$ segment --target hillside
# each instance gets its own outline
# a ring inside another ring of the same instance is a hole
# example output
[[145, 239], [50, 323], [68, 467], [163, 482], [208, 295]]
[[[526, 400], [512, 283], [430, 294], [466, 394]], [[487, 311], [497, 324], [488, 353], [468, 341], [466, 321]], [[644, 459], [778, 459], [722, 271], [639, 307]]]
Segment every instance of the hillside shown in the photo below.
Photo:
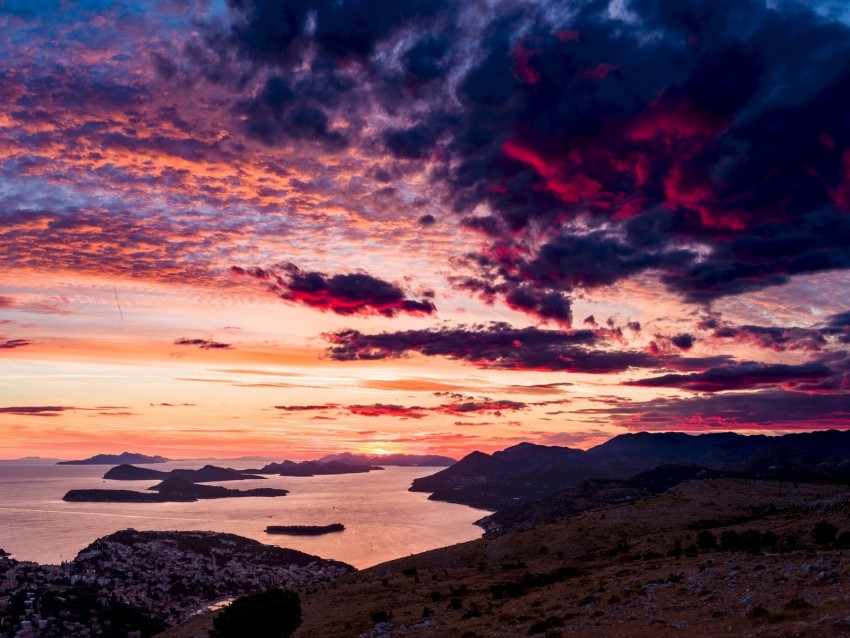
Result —
[[562, 447], [522, 443], [491, 455], [473, 451], [454, 465], [432, 475], [414, 480], [410, 490], [431, 492], [431, 499], [465, 504], [481, 508], [497, 510], [549, 497], [581, 482], [593, 479], [624, 480], [663, 465], [698, 465], [714, 471], [737, 472], [751, 478], [806, 481], [845, 482], [850, 478], [850, 431], [824, 431], [776, 436], [713, 433], [698, 435], [679, 433], [638, 433], [621, 435], [586, 451]]
[[[736, 479], [707, 479], [683, 483], [663, 493], [629, 504], [602, 507], [531, 529], [473, 541], [382, 564], [341, 578], [334, 583], [300, 589], [305, 619], [295, 638], [411, 635], [440, 638], [504, 638], [523, 635], [613, 637], [663, 635], [692, 636], [721, 635], [752, 636], [846, 636], [850, 628], [845, 592], [850, 576], [850, 494], [844, 486], [789, 484]], [[209, 616], [162, 635], [168, 638], [202, 637], [210, 622]]]

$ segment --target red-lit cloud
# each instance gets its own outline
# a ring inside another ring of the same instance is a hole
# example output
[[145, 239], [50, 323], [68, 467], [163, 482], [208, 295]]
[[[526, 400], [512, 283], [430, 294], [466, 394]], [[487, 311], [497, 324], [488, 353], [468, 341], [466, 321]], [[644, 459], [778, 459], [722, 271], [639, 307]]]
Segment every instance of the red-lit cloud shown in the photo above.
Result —
[[398, 286], [364, 273], [355, 273], [328, 275], [314, 271], [303, 271], [292, 264], [285, 264], [278, 271], [258, 268], [249, 269], [233, 266], [230, 271], [239, 275], [250, 275], [266, 283], [270, 291], [287, 301], [301, 304], [323, 311], [329, 311], [341, 315], [380, 315], [391, 317], [401, 313], [419, 316], [433, 314], [437, 309], [429, 298], [434, 294], [428, 292], [422, 300], [408, 299], [403, 289]]

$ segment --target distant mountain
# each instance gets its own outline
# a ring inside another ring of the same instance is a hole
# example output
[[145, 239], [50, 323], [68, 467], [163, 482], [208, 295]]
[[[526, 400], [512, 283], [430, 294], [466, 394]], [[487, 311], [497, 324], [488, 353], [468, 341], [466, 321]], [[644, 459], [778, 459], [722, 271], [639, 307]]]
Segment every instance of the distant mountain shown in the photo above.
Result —
[[223, 468], [211, 465], [206, 465], [198, 470], [186, 469], [176, 469], [168, 472], [146, 468], [141, 468], [126, 463], [112, 468], [105, 473], [103, 478], [115, 480], [160, 480], [172, 477], [178, 477], [193, 483], [198, 483], [255, 479], [265, 479], [265, 477], [229, 468]]
[[110, 454], [99, 454], [87, 459], [66, 461], [60, 461], [56, 464], [63, 465], [105, 465], [128, 464], [152, 464], [168, 462], [170, 459], [159, 456], [150, 456], [138, 453], [124, 452], [118, 455]]
[[253, 472], [259, 474], [277, 474], [283, 476], [294, 476], [307, 477], [319, 475], [330, 475], [360, 473], [364, 473], [376, 470], [383, 470], [384, 467], [361, 464], [356, 464], [333, 461], [329, 462], [307, 461], [299, 463], [286, 460], [281, 463], [270, 463], [259, 469], [246, 470], [246, 472]]
[[317, 462], [324, 463], [337, 461], [355, 464], [374, 464], [396, 466], [423, 466], [446, 467], [457, 463], [456, 459], [447, 456], [433, 455], [394, 454], [382, 455], [370, 455], [350, 453], [346, 452], [322, 457]]
[[737, 472], [749, 477], [787, 480], [841, 482], [850, 476], [850, 431], [829, 430], [776, 436], [715, 433], [692, 435], [681, 433], [638, 433], [621, 435], [586, 451], [567, 448], [523, 443], [490, 455], [474, 451], [454, 465], [433, 475], [414, 480], [410, 491], [432, 492], [431, 499], [459, 503], [496, 510], [548, 497], [590, 479], [623, 480], [664, 465], [696, 465], [716, 471]]

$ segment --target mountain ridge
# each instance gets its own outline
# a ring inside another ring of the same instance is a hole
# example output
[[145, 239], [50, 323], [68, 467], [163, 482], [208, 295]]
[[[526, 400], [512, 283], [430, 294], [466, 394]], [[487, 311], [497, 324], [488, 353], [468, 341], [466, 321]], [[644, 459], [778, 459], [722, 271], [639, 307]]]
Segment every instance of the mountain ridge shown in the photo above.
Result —
[[[567, 447], [539, 445], [525, 442], [491, 454], [473, 452], [445, 470], [414, 480], [409, 490], [432, 493], [429, 498], [494, 510], [548, 497], [589, 479], [625, 480], [663, 465], [696, 465], [715, 471], [733, 471], [759, 478], [781, 479], [779, 470], [770, 471], [771, 463], [760, 467], [746, 464], [759, 455], [776, 456], [777, 449], [788, 448], [792, 453], [784, 458], [776, 457], [773, 461], [791, 478], [796, 471], [800, 480], [841, 481], [850, 468], [850, 431], [824, 430], [775, 436], [726, 433], [707, 433], [695, 435], [677, 432], [622, 434], [585, 451]], [[803, 472], [805, 465], [816, 467], [815, 471]], [[806, 462], [800, 461], [799, 455], [806, 455]], [[846, 460], [848, 468], [841, 466]]]

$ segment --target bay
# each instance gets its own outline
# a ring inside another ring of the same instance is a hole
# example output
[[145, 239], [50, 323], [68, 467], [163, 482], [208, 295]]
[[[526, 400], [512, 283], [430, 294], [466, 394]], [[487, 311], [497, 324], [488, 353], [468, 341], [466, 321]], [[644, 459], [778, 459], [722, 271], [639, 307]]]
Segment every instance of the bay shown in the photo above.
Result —
[[[140, 530], [208, 530], [238, 534], [268, 544], [288, 547], [362, 568], [423, 551], [479, 538], [483, 531], [472, 523], [487, 512], [465, 506], [427, 500], [427, 494], [407, 491], [413, 479], [435, 473], [439, 468], [389, 466], [384, 470], [360, 474], [308, 477], [269, 476], [266, 480], [248, 480], [213, 484], [239, 489], [270, 487], [290, 489], [288, 496], [271, 498], [252, 497], [204, 500], [193, 503], [66, 503], [61, 499], [69, 489], [123, 489], [144, 490], [158, 481], [107, 481], [101, 477], [111, 466], [74, 466], [27, 460], [23, 461], [0, 461], [0, 547], [17, 559], [53, 564], [73, 559], [79, 551], [99, 537], [130, 527]], [[345, 531], [314, 537], [270, 535], [264, 532], [267, 525], [324, 525], [338, 522], [346, 526]], [[198, 468], [206, 463], [243, 469], [263, 465], [255, 461], [192, 460], [144, 466], [165, 471], [177, 468]]]

